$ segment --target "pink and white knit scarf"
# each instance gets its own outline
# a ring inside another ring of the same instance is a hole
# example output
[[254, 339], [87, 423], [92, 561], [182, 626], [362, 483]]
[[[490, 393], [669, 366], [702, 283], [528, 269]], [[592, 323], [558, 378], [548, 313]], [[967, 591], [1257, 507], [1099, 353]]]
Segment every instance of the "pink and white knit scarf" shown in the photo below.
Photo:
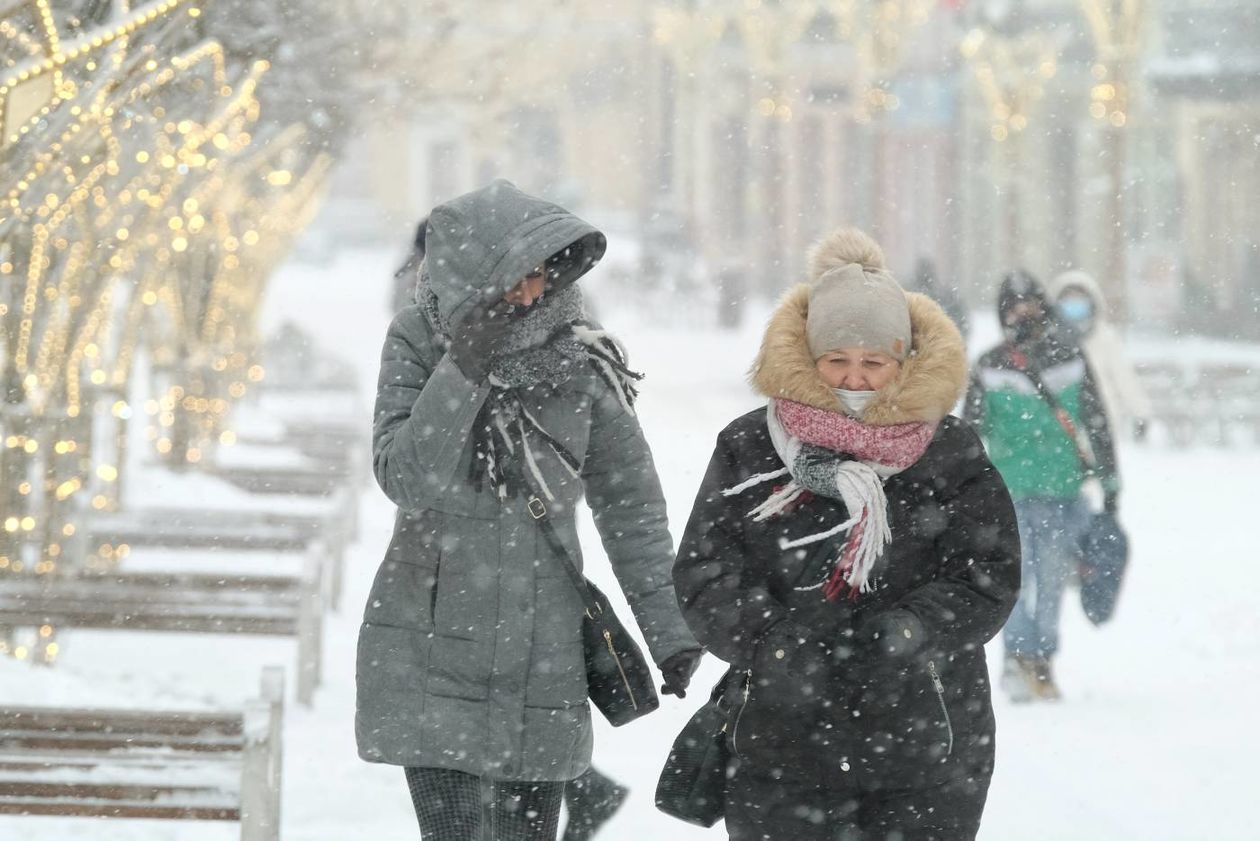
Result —
[[[782, 542], [783, 550], [818, 542], [848, 530], [848, 536], [828, 580], [805, 589], [823, 588], [824, 597], [833, 601], [846, 593], [852, 598], [869, 589], [874, 567], [891, 538], [883, 481], [913, 465], [922, 456], [936, 432], [937, 422], [918, 422], [876, 427], [838, 412], [827, 411], [789, 400], [771, 400], [767, 412], [767, 424], [775, 449], [786, 466], [780, 470], [756, 475], [723, 493], [730, 497], [771, 479], [791, 474], [804, 443], [835, 452], [834, 489], [829, 475], [826, 495], [844, 502], [851, 518], [821, 533]], [[786, 513], [808, 490], [794, 475], [790, 483], [777, 487], [768, 498], [748, 513], [757, 522]]]

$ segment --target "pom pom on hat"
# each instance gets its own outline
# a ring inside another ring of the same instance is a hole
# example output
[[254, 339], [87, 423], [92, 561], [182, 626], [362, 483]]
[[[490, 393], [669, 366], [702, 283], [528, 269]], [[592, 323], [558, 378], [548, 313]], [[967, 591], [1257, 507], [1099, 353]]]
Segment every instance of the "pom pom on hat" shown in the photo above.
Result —
[[807, 317], [807, 337], [811, 354], [815, 360], [828, 352], [842, 348], [857, 347], [885, 353], [898, 360], [904, 360], [911, 349], [911, 322], [905, 293], [887, 270], [883, 251], [873, 239], [859, 229], [845, 228], [828, 235], [812, 248], [809, 257], [809, 270], [813, 285]]

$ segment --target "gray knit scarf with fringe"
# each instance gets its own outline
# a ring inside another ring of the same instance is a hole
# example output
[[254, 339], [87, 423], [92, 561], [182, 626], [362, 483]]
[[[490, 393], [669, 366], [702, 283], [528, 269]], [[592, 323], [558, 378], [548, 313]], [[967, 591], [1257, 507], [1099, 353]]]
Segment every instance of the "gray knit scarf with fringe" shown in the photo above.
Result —
[[[642, 375], [629, 369], [625, 349], [617, 339], [586, 318], [580, 288], [575, 283], [557, 292], [548, 292], [512, 324], [502, 345], [494, 352], [489, 368], [490, 394], [474, 425], [474, 455], [471, 479], [479, 489], [486, 480], [502, 501], [524, 491], [555, 499], [536, 461], [533, 443], [545, 445], [573, 477], [579, 476], [581, 461], [543, 427], [521, 401], [522, 393], [539, 386], [559, 387], [583, 370], [592, 369], [608, 384], [626, 411], [632, 414]], [[421, 283], [415, 297], [431, 326], [449, 343], [450, 329], [439, 309], [436, 295], [427, 283]]]

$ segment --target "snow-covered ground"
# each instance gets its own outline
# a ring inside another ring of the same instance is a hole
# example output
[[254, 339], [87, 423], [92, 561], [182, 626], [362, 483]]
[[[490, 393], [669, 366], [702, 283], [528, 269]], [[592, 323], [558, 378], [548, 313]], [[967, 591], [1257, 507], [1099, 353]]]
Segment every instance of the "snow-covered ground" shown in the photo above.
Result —
[[[998, 697], [999, 761], [980, 838], [990, 841], [1229, 841], [1260, 838], [1253, 812], [1260, 738], [1254, 711], [1260, 691], [1260, 582], [1249, 532], [1260, 449], [1173, 449], [1129, 444], [1120, 450], [1125, 483], [1121, 514], [1132, 536], [1134, 559], [1117, 619], [1103, 630], [1090, 627], [1069, 599], [1058, 671], [1066, 700], [1056, 705], [1014, 707]], [[361, 538], [350, 554], [344, 608], [326, 623], [324, 681], [311, 710], [292, 703], [293, 642], [253, 638], [121, 633], [67, 633], [57, 668], [43, 670], [0, 658], [0, 700], [15, 703], [194, 708], [236, 705], [256, 693], [261, 666], [275, 662], [290, 670], [285, 729], [283, 839], [401, 841], [419, 836], [399, 769], [359, 762], [353, 742], [354, 650], [360, 608], [390, 534], [393, 510], [374, 486], [362, 498]], [[629, 342], [636, 366], [648, 374], [640, 411], [666, 489], [675, 531], [682, 528], [716, 433], [727, 421], [757, 404], [742, 379], [759, 339], [760, 314], [734, 333], [714, 331], [706, 314], [674, 308], [667, 323], [622, 316], [604, 282], [602, 319]], [[273, 282], [263, 321], [270, 327], [290, 318], [313, 330], [324, 345], [353, 360], [364, 380], [363, 424], [369, 424], [377, 355], [388, 319], [388, 285], [395, 253], [342, 252], [320, 265], [290, 263]], [[634, 789], [628, 805], [600, 838], [714, 839], [724, 837], [720, 829], [700, 830], [665, 818], [651, 805], [657, 772], [674, 735], [722, 671], [710, 658], [695, 679], [696, 690], [683, 702], [668, 697], [661, 712], [619, 731], [598, 724], [596, 764]], [[235, 825], [0, 818], [0, 840], [46, 841], [75, 837], [136, 841], [236, 838]], [[155, 474], [147, 479], [144, 498], [188, 496], [190, 488]], [[584, 537], [593, 578], [609, 579], [589, 522]], [[1214, 356], [1221, 348], [1163, 341], [1159, 350]], [[1139, 349], [1155, 351], [1158, 343], [1146, 338]]]

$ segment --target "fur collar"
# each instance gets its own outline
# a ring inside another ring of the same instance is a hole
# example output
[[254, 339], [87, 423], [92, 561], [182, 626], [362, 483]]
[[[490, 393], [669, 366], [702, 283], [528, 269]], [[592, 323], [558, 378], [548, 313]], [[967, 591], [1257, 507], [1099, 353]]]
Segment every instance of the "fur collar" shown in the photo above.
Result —
[[[960, 398], [966, 386], [967, 370], [964, 342], [957, 328], [936, 302], [921, 294], [907, 293], [912, 329], [912, 349], [895, 380], [879, 392], [864, 413], [863, 421], [876, 427], [911, 422], [937, 422], [949, 413]], [[750, 381], [755, 390], [766, 397], [792, 400], [827, 411], [842, 412], [842, 407], [833, 393], [819, 378], [808, 347], [806, 324], [811, 285], [801, 283], [787, 293], [770, 320], [758, 356], [750, 372]]]

